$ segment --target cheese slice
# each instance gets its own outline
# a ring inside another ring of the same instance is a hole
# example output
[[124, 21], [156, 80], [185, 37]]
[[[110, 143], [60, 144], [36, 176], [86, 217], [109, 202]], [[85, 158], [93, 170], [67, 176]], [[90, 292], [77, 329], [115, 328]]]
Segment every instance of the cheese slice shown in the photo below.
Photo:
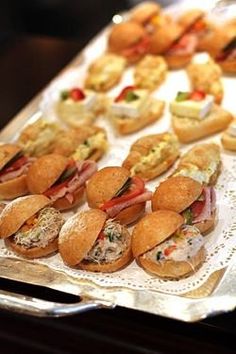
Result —
[[118, 116], [125, 116], [131, 118], [138, 118], [141, 114], [146, 106], [147, 103], [149, 98], [149, 94], [147, 90], [138, 89], [131, 92], [138, 96], [138, 98], [132, 101], [128, 102], [124, 100], [117, 102], [113, 102], [111, 105], [111, 113]]
[[174, 101], [170, 103], [170, 112], [175, 115], [180, 117], [191, 118], [200, 120], [205, 118], [211, 110], [214, 102], [214, 97], [210, 95], [207, 95], [204, 100], [199, 101], [191, 100], [178, 101]]

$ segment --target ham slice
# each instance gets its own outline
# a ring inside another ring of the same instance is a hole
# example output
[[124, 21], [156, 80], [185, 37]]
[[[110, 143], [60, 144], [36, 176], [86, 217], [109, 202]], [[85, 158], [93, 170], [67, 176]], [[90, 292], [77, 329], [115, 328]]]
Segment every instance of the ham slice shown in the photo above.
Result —
[[[185, 55], [192, 54], [195, 50], [198, 42], [196, 36], [191, 34], [186, 34], [188, 35], [184, 35], [179, 41], [180, 45], [178, 47], [178, 43], [172, 47], [170, 48], [166, 54], [169, 55]], [[183, 42], [183, 46], [181, 46], [181, 42]]]
[[27, 173], [28, 169], [32, 162], [31, 158], [30, 160], [29, 158], [26, 163], [16, 170], [6, 173], [3, 174], [0, 178], [0, 182], [2, 183], [16, 178], [22, 176], [22, 175]]
[[204, 187], [205, 204], [201, 212], [198, 216], [194, 218], [193, 223], [193, 224], [206, 221], [206, 220], [210, 220], [212, 218], [212, 214], [215, 209], [216, 205], [216, 197], [215, 192], [213, 187]]
[[66, 187], [64, 186], [56, 193], [51, 195], [49, 198], [53, 201], [55, 201], [59, 199], [65, 197], [72, 205], [73, 201], [73, 192], [74, 192], [79, 188], [84, 185], [87, 180], [97, 171], [97, 166], [96, 162], [88, 160], [84, 160], [86, 161], [76, 162], [76, 165], [77, 171], [75, 175], [72, 179], [71, 179]]
[[151, 199], [152, 195], [152, 192], [146, 190], [141, 194], [131, 199], [124, 202], [122, 202], [111, 207], [107, 209], [106, 210], [107, 214], [112, 218], [116, 216], [119, 212], [128, 207], [133, 205], [145, 202]]

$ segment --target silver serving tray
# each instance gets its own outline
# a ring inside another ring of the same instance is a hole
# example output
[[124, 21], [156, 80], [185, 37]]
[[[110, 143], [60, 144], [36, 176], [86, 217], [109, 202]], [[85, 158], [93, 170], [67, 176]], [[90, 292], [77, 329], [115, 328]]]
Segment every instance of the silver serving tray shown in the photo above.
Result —
[[[117, 306], [133, 309], [188, 322], [198, 321], [207, 317], [221, 313], [231, 311], [236, 307], [236, 261], [232, 263], [229, 268], [214, 272], [203, 285], [199, 288], [182, 296], [168, 295], [160, 292], [148, 290], [134, 290], [121, 287], [102, 287], [86, 280], [79, 280], [58, 271], [53, 270], [44, 265], [34, 263], [23, 260], [0, 257], [0, 277], [25, 283], [43, 286], [60, 291], [66, 292], [78, 296], [78, 302], [73, 304], [56, 303], [4, 291], [0, 291], [0, 308], [11, 311], [43, 317], [48, 316], [55, 317], [71, 315], [98, 308], [108, 308], [112, 309]], [[43, 90], [24, 108], [18, 113], [0, 133], [0, 141], [5, 142], [11, 140], [27, 121], [34, 116], [40, 116], [39, 103], [41, 102], [44, 90]], [[78, 66], [84, 59], [84, 54], [82, 50], [75, 58], [55, 79], [55, 80], [62, 75], [64, 71]], [[105, 33], [106, 27], [95, 39]], [[88, 44], [91, 45], [93, 41]]]

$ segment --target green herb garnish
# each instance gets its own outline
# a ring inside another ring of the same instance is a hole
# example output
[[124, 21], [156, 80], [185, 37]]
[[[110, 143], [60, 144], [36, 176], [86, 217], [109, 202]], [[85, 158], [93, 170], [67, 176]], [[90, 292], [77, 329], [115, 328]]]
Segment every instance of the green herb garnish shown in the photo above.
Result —
[[190, 208], [188, 208], [182, 212], [182, 216], [183, 216], [185, 220], [185, 224], [191, 225], [193, 220], [193, 214]]
[[113, 198], [120, 197], [123, 193], [129, 189], [132, 183], [131, 178], [129, 177], [124, 184], [118, 191], [114, 196]]
[[139, 99], [139, 96], [132, 91], [130, 91], [126, 94], [125, 99], [126, 102], [131, 102], [136, 100]]
[[185, 92], [179, 91], [177, 94], [175, 101], [179, 102], [187, 100], [189, 97], [189, 92]]
[[60, 95], [61, 100], [65, 100], [69, 98], [69, 91], [67, 90], [63, 90]]

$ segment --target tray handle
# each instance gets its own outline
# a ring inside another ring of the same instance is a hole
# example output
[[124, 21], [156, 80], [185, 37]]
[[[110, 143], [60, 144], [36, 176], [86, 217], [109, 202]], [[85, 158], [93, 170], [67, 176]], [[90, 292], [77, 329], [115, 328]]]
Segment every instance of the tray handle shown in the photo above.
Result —
[[111, 309], [116, 306], [112, 303], [107, 301], [99, 300], [94, 300], [87, 298], [83, 298], [78, 302], [71, 304], [52, 302], [32, 297], [5, 291], [0, 291], [0, 309], [19, 313], [29, 315], [40, 317], [59, 317], [68, 316], [85, 312], [91, 310], [102, 308], [106, 308]]

